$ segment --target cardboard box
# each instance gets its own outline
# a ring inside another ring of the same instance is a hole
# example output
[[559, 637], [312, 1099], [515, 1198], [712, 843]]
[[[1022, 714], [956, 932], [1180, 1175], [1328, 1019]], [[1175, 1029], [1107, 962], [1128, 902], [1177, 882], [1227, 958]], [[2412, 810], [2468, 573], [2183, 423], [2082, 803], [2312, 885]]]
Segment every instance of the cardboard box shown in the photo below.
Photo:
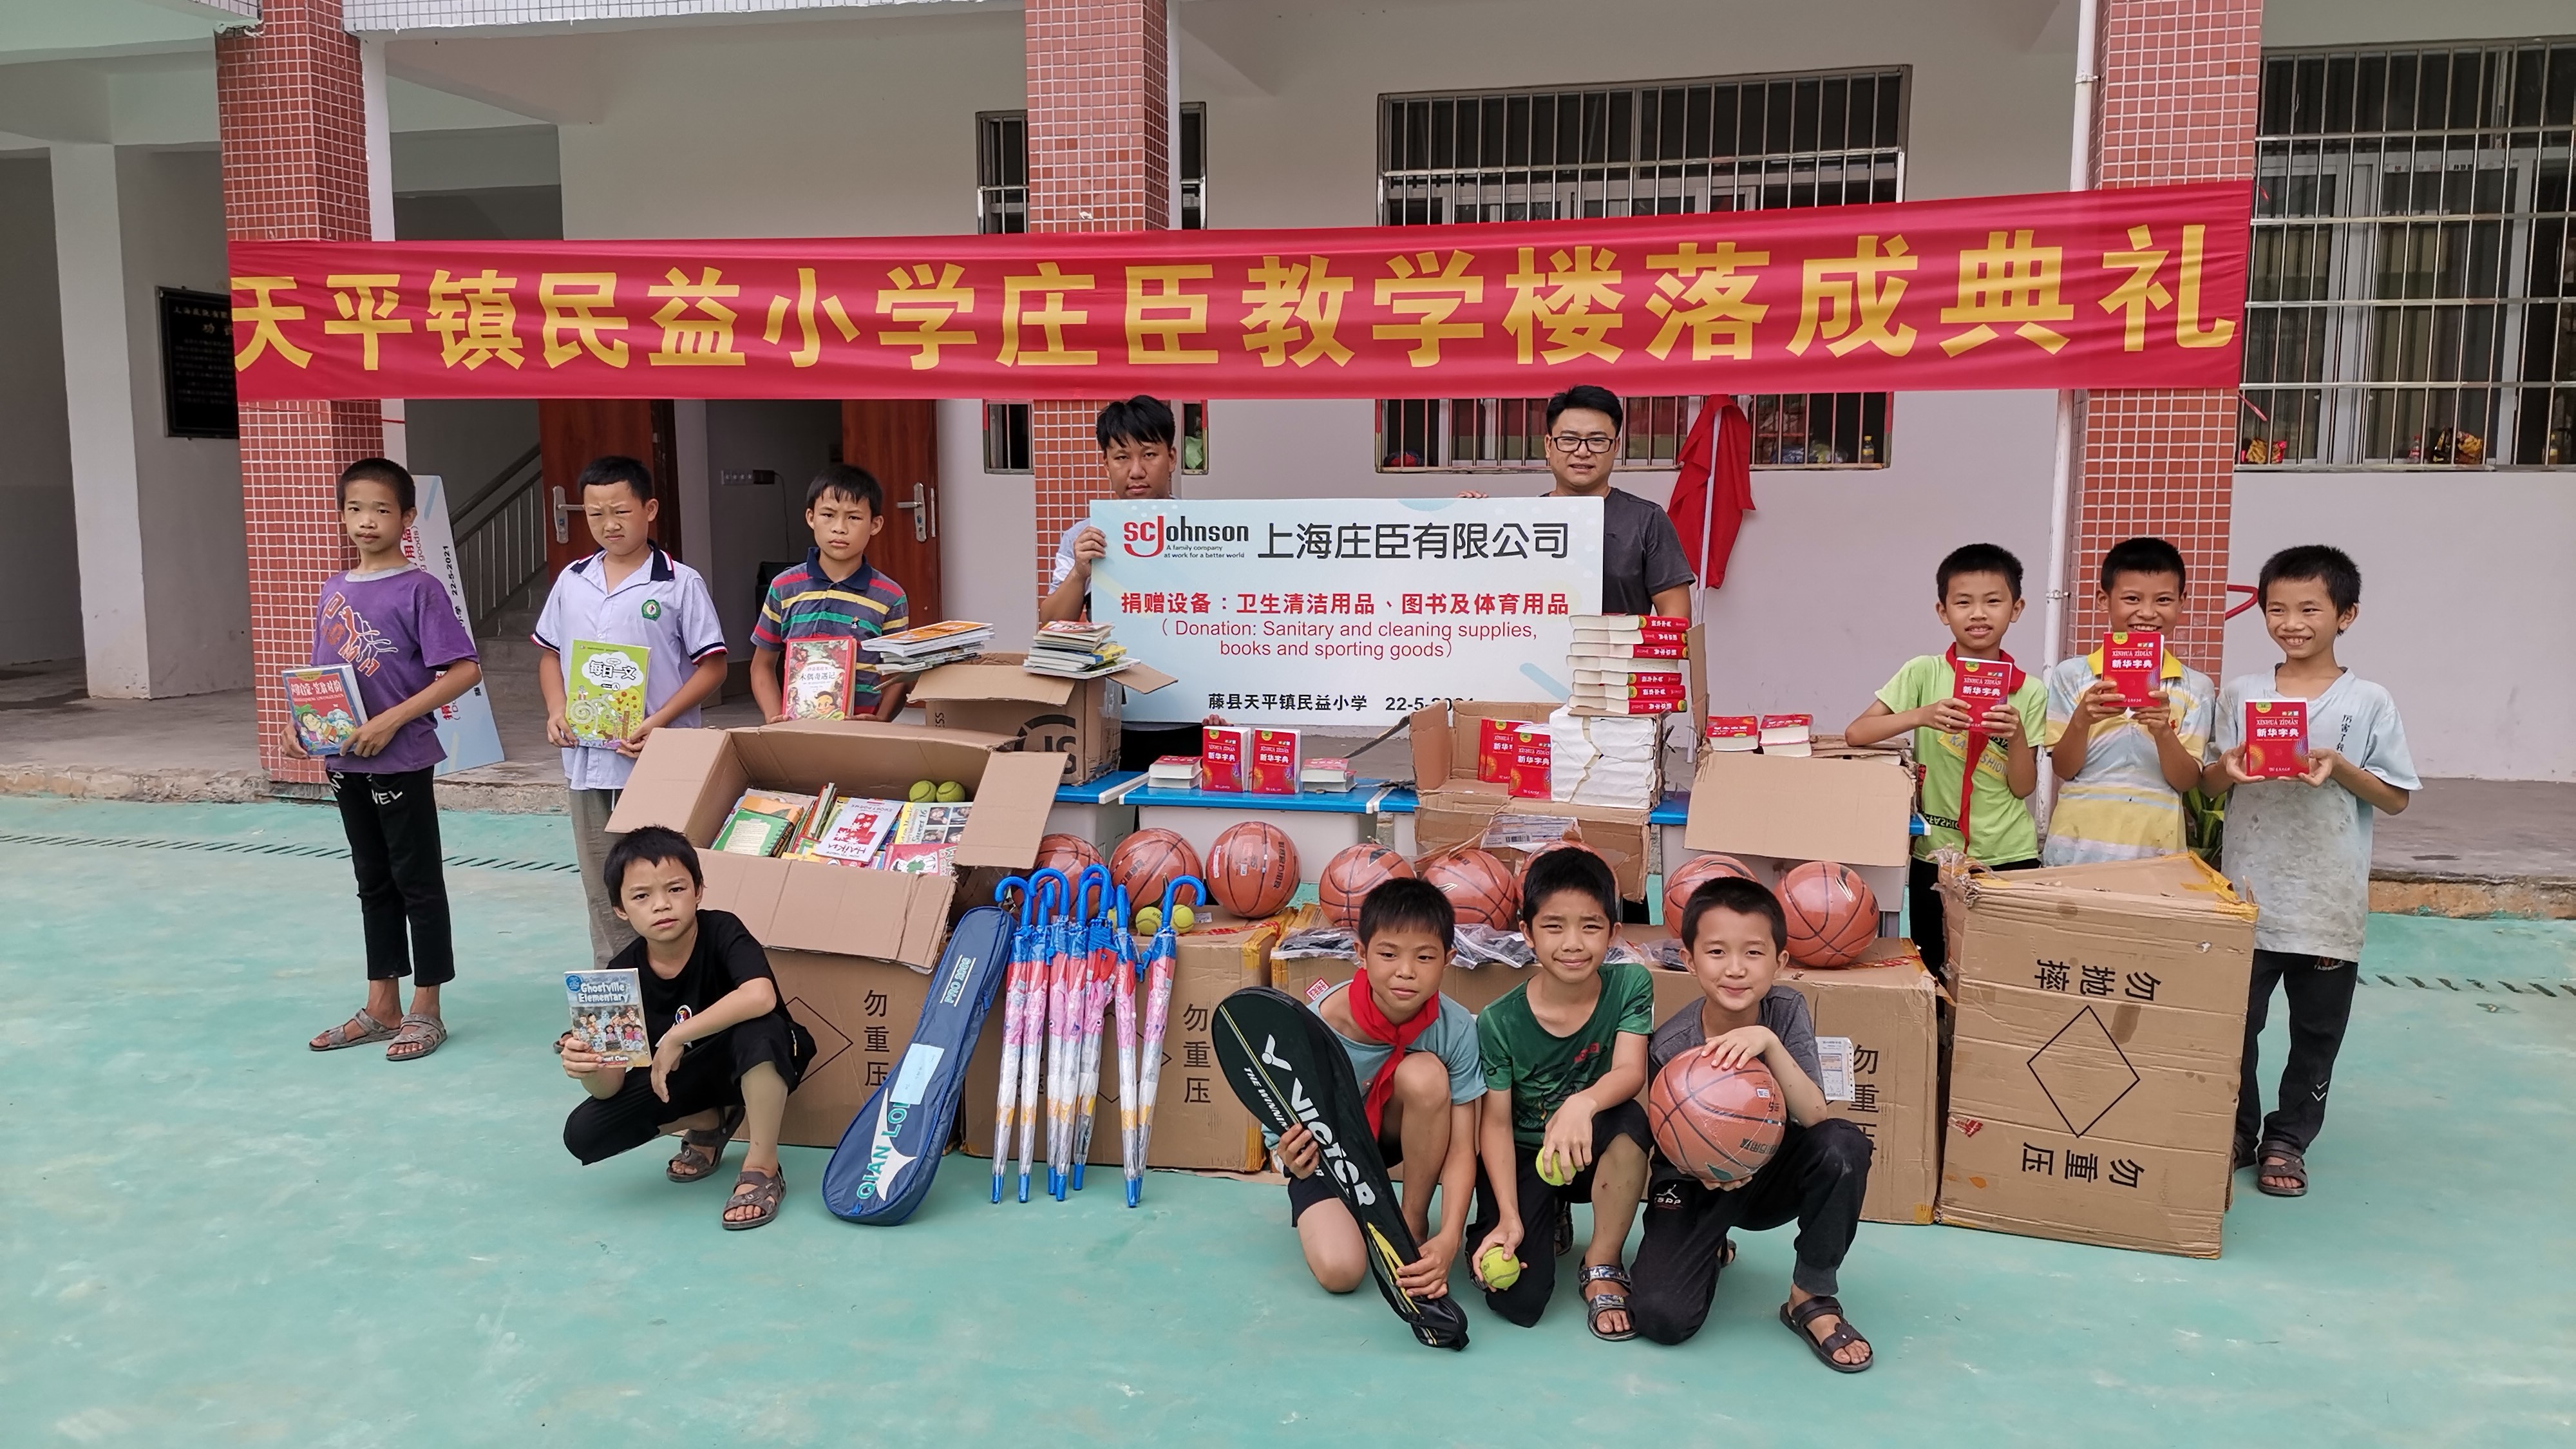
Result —
[[1151, 693], [1175, 682], [1173, 677], [1139, 664], [1102, 679], [1074, 680], [1031, 673], [1019, 667], [1025, 654], [989, 653], [976, 659], [928, 670], [915, 680], [908, 702], [922, 707], [930, 727], [1002, 735], [1014, 741], [1008, 748], [1065, 755], [1059, 783], [1082, 783], [1117, 768], [1121, 738], [1122, 692]]
[[[1268, 1164], [1259, 1128], [1217, 1071], [1211, 1034], [1214, 1007], [1235, 989], [1270, 983], [1270, 949], [1279, 935], [1275, 924], [1197, 930], [1180, 937], [1148, 1161], [1148, 1167], [1257, 1172]], [[966, 1078], [961, 1117], [966, 1152], [989, 1158], [993, 1140], [1002, 1031], [999, 1021], [992, 1019], [978, 1044]], [[1115, 1036], [1106, 1036], [1089, 1163], [1108, 1166], [1113, 1181], [1121, 1164]], [[1033, 1160], [1045, 1157], [1044, 1122], [1040, 1123]]]
[[1939, 1187], [1943, 1105], [1941, 1100], [1939, 1018], [1943, 997], [1910, 942], [1881, 939], [1858, 966], [1837, 970], [1787, 969], [1779, 979], [1806, 997], [1818, 1036], [1849, 1037], [1853, 1048], [1853, 1101], [1830, 1103], [1832, 1115], [1856, 1123], [1871, 1139], [1875, 1148], [1862, 1217], [1882, 1223], [1925, 1224], [1933, 1223]]
[[1695, 855], [1714, 852], [1735, 856], [1775, 889], [1788, 867], [1810, 860], [1836, 861], [1853, 868], [1877, 896], [1881, 937], [1899, 936], [1912, 848], [1913, 778], [1895, 752], [1826, 746], [1813, 755], [1798, 757], [1704, 749], [1698, 761], [1679, 852], [1668, 833], [1663, 867], [1667, 880]]
[[1553, 703], [1454, 701], [1415, 711], [1408, 720], [1416, 779], [1415, 848], [1422, 855], [1477, 841], [1498, 813], [1553, 817], [1580, 822], [1582, 841], [1609, 862], [1624, 899], [1644, 899], [1649, 866], [1647, 811], [1512, 797], [1507, 784], [1477, 779], [1483, 721], [1493, 719], [1543, 724], [1556, 707]]
[[782, 1120], [781, 1141], [794, 1145], [827, 1148], [836, 1147], [849, 1124], [906, 1049], [916, 1025], [933, 975], [893, 962], [803, 951], [771, 950], [768, 957], [789, 1013], [813, 1035], [817, 1053], [789, 1100]]
[[2195, 857], [2181, 856], [2019, 873], [1953, 873], [1943, 883], [1957, 1009], [1938, 1219], [1946, 1223], [2095, 1244], [2205, 1257], [2218, 1257], [2230, 1188], [2232, 1139], [2256, 909]]

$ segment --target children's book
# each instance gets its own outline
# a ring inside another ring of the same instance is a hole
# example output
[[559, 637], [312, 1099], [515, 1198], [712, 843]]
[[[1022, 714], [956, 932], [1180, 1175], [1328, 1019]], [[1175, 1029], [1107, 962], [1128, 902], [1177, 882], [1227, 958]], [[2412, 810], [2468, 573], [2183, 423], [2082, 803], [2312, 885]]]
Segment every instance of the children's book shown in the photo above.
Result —
[[566, 972], [565, 981], [574, 1032], [584, 1047], [608, 1065], [639, 1068], [651, 1065], [651, 1053], [637, 969], [601, 969]]
[[961, 841], [971, 806], [966, 803], [909, 802], [903, 806], [892, 840], [899, 845], [952, 845]]
[[792, 822], [783, 817], [745, 808], [738, 808], [717, 837], [714, 848], [719, 853], [756, 856], [775, 855], [789, 834]]
[[830, 824], [812, 846], [813, 855], [854, 865], [870, 865], [890, 838], [903, 812], [904, 803], [890, 800], [853, 798], [840, 803]]
[[2009, 666], [2000, 661], [1977, 659], [1959, 659], [1954, 668], [1954, 698], [1967, 709], [1972, 721], [1971, 732], [1983, 732], [1982, 720], [1991, 707], [2005, 702], [2008, 697]]
[[307, 755], [318, 757], [339, 756], [368, 716], [359, 691], [355, 666], [347, 664], [287, 667], [282, 670], [284, 693], [298, 738]]
[[839, 802], [837, 787], [828, 781], [817, 795], [811, 808], [806, 811], [801, 827], [792, 843], [782, 850], [781, 854], [795, 854], [809, 850], [830, 822]]
[[877, 868], [903, 873], [926, 874], [945, 874], [951, 869], [956, 848], [953, 844], [920, 842], [888, 844], [876, 862]]
[[839, 719], [848, 718], [855, 641], [847, 636], [786, 639], [783, 669], [785, 713], [792, 718]]
[[645, 687], [650, 649], [646, 646], [574, 640], [570, 647], [570, 666], [565, 713], [566, 725], [580, 745], [610, 748], [636, 734], [645, 716]]
[[2122, 707], [2132, 710], [2153, 707], [2152, 693], [2158, 688], [2164, 652], [2163, 636], [2157, 631], [2116, 631], [2106, 635], [2102, 648], [2102, 678], [2120, 688]]
[[1212, 792], [1241, 792], [1248, 788], [1248, 772], [1252, 730], [1243, 726], [1204, 726], [1203, 730], [1202, 789]]
[[2306, 701], [2298, 699], [2252, 700], [2245, 702], [2243, 772], [2259, 780], [2303, 776], [2308, 768]]
[[1302, 751], [1300, 731], [1292, 728], [1259, 728], [1252, 731], [1250, 764], [1244, 788], [1253, 793], [1298, 794]]
[[868, 640], [869, 651], [890, 660], [902, 660], [969, 647], [978, 648], [992, 636], [992, 625], [968, 620], [947, 620]]

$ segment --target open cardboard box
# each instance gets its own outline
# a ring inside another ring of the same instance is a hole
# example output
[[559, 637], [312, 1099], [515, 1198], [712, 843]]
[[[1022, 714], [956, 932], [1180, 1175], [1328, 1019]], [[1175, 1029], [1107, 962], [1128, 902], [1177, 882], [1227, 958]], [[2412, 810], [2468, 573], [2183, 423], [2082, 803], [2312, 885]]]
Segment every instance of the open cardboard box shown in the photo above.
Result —
[[1059, 783], [1084, 783], [1118, 768], [1123, 693], [1151, 693], [1175, 683], [1174, 677], [1138, 663], [1100, 679], [1075, 680], [1033, 673], [1021, 667], [1025, 653], [988, 653], [976, 659], [937, 667], [918, 676], [907, 698], [924, 709], [926, 723], [935, 728], [974, 731], [1011, 737], [1015, 749], [1064, 755]]
[[1476, 779], [1477, 756], [1483, 720], [1544, 721], [1557, 708], [1552, 702], [1456, 701], [1415, 710], [1408, 722], [1415, 772], [1417, 803], [1414, 824], [1417, 851], [1426, 854], [1477, 841], [1499, 813], [1538, 816], [1579, 821], [1582, 842], [1609, 862], [1623, 899], [1644, 899], [1649, 871], [1648, 811], [1512, 798], [1502, 784]]
[[1805, 758], [1704, 750], [1697, 767], [1678, 852], [1668, 835], [1664, 874], [1669, 879], [1693, 856], [1710, 852], [1736, 856], [1774, 889], [1789, 866], [1816, 859], [1850, 865], [1870, 887], [1879, 904], [1880, 936], [1895, 936], [1904, 903], [1912, 848], [1913, 778], [1896, 752], [1836, 747]]

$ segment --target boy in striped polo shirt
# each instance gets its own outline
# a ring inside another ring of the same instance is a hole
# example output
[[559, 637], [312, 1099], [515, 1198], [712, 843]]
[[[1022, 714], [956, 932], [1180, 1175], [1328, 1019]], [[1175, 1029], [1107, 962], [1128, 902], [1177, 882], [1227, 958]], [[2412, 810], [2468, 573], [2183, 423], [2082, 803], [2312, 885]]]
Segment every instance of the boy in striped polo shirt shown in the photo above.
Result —
[[[2213, 681], [2166, 651], [2159, 670], [2158, 708], [2131, 712], [2120, 707], [2118, 687], [2103, 679], [2101, 651], [2063, 659], [2048, 675], [2046, 741], [2059, 790], [2041, 860], [2050, 867], [2178, 854], [2187, 847], [2182, 793], [2199, 783], [2212, 734], [2217, 690]], [[2169, 637], [2184, 610], [2187, 591], [2186, 564], [2175, 546], [2162, 538], [2142, 537], [2120, 542], [2105, 553], [2100, 575], [2101, 596], [2112, 631], [2152, 630]]]
[[907, 598], [901, 585], [867, 563], [864, 551], [884, 526], [881, 485], [870, 473], [853, 465], [827, 464], [809, 484], [805, 517], [816, 541], [804, 563], [775, 577], [753, 630], [754, 657], [749, 679], [753, 694], [767, 721], [786, 720], [782, 661], [789, 641], [813, 638], [853, 639], [848, 716], [893, 720], [901, 710], [909, 681], [882, 682], [866, 641], [909, 628]]

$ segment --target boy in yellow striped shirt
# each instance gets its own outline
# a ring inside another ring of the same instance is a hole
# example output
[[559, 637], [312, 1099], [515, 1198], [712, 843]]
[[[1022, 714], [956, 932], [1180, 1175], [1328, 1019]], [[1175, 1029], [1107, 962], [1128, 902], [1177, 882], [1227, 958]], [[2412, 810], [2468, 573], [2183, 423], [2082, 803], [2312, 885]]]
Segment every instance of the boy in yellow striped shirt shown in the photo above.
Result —
[[[2119, 688], [2105, 679], [2099, 648], [2061, 661], [2048, 675], [2045, 742], [2059, 786], [2041, 859], [2048, 867], [2176, 854], [2187, 848], [2182, 793], [2197, 784], [2207, 757], [2217, 691], [2210, 677], [2186, 665], [2167, 648], [2161, 664], [2157, 708], [2131, 711], [2121, 707]], [[2099, 586], [2112, 631], [2150, 630], [2169, 636], [2187, 604], [2187, 572], [2181, 553], [2164, 538], [2127, 539], [2106, 551]]]

